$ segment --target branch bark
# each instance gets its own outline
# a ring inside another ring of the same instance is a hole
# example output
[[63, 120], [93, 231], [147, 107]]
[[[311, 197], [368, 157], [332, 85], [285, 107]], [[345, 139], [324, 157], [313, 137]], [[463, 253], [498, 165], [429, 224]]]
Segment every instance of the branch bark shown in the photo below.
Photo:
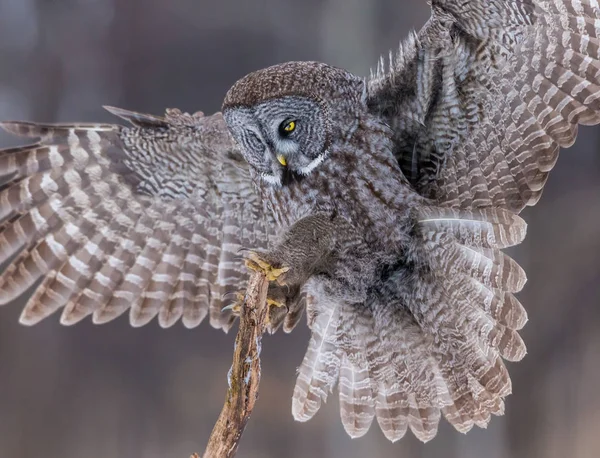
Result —
[[[224, 406], [211, 434], [203, 458], [229, 458], [235, 456], [242, 435], [258, 397], [258, 391], [261, 372], [260, 362], [261, 342], [265, 328], [268, 308], [266, 302], [268, 286], [268, 282], [264, 274], [257, 272], [252, 272], [247, 288], [244, 302], [242, 306], [239, 328], [235, 342], [232, 366], [228, 374], [228, 388]], [[192, 456], [198, 458], [197, 454]]]

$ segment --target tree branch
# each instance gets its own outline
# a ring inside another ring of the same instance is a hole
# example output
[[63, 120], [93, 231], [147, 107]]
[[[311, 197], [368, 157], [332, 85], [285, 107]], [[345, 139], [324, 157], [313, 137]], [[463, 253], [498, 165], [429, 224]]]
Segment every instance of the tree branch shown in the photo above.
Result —
[[[232, 366], [228, 374], [228, 388], [224, 406], [211, 434], [203, 458], [229, 458], [235, 456], [241, 437], [258, 397], [258, 391], [260, 379], [260, 363], [261, 341], [265, 328], [268, 307], [266, 301], [268, 286], [268, 282], [264, 274], [253, 271], [248, 283], [244, 301], [241, 312], [239, 328], [235, 342]], [[192, 456], [198, 458], [198, 454]]]

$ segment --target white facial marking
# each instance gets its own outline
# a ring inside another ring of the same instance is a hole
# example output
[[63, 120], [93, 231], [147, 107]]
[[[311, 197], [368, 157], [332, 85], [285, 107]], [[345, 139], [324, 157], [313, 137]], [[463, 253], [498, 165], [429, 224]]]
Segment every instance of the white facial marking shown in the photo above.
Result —
[[281, 177], [263, 173], [262, 175], [261, 173], [261, 178], [266, 182], [272, 185], [279, 186], [283, 185], [282, 184]]
[[306, 176], [306, 175], [310, 174], [313, 170], [323, 162], [328, 154], [328, 151], [326, 151], [320, 155], [306, 166], [299, 169], [299, 173]]

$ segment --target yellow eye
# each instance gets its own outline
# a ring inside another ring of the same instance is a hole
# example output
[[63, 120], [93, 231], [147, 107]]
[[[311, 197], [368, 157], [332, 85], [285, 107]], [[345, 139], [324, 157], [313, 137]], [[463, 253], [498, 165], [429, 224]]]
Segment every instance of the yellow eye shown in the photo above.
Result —
[[296, 128], [296, 122], [292, 120], [288, 121], [284, 121], [280, 126], [279, 131], [280, 129], [280, 134], [285, 137], [286, 136], [292, 133]]

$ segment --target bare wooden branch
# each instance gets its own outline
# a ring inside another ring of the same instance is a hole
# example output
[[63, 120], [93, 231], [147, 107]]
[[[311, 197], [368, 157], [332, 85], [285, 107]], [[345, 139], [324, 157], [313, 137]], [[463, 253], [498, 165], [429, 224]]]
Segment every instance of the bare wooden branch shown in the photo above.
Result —
[[239, 328], [236, 338], [232, 366], [228, 374], [228, 388], [224, 406], [211, 434], [203, 458], [229, 458], [235, 456], [241, 437], [258, 397], [258, 391], [260, 379], [260, 363], [261, 341], [265, 328], [268, 308], [266, 302], [268, 282], [263, 273], [253, 272], [250, 278], [241, 312]]

